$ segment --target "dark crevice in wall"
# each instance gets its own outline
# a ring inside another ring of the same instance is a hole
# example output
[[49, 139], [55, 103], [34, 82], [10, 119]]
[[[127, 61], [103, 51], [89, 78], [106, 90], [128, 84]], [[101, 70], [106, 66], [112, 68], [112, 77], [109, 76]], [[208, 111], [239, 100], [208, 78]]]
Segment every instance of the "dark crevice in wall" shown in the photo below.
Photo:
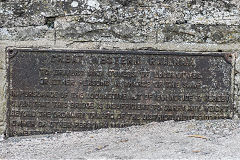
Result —
[[49, 29], [54, 29], [54, 46], [56, 43], [56, 32], [55, 25], [55, 21], [57, 17], [45, 17], [45, 26], [46, 24]]
[[54, 28], [54, 24], [56, 19], [56, 17], [45, 17], [45, 25], [49, 26], [47, 27], [50, 28]]

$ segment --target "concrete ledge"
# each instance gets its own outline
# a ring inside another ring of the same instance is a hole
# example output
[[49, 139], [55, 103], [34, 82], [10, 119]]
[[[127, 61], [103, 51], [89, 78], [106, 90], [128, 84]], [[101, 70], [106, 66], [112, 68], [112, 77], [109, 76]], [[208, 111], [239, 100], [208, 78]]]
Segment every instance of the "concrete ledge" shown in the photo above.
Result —
[[30, 48], [28, 47], [50, 48], [59, 48], [84, 49], [98, 49], [131, 50], [159, 50], [180, 51], [191, 51], [195, 52], [199, 51], [204, 52], [225, 52], [230, 51], [228, 52], [238, 51], [240, 47], [240, 43], [222, 44], [197, 43], [175, 43], [171, 42], [161, 43], [135, 43], [113, 42], [91, 42], [69, 41], [55, 41], [43, 39], [39, 39], [41, 40], [31, 41], [0, 41], [0, 52], [4, 51], [7, 46], [21, 47], [25, 47]]

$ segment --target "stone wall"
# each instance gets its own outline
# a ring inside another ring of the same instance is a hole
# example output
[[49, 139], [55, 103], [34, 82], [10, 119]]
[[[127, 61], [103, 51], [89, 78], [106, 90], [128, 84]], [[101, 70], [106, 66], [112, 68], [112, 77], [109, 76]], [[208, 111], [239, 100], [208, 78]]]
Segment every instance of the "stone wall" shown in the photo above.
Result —
[[[3, 133], [5, 129], [6, 109], [6, 75], [5, 48], [11, 46], [22, 47], [57, 48], [80, 49], [93, 49], [136, 50], [158, 50], [181, 51], [197, 51], [238, 52], [240, 45], [240, 4], [238, 0], [64, 0], [0, 0], [0, 83], [0, 133]], [[240, 97], [239, 85], [240, 83], [240, 58], [236, 58], [235, 91], [235, 107], [239, 107]]]

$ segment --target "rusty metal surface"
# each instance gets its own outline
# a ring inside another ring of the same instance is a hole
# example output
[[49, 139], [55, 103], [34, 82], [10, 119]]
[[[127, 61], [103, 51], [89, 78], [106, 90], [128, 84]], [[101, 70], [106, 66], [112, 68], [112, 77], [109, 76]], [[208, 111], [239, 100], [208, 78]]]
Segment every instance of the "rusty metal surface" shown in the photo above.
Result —
[[89, 130], [110, 127], [124, 127], [133, 125], [144, 124], [154, 121], [199, 119], [197, 120], [231, 118], [233, 111], [231, 75], [232, 73], [231, 54], [219, 53], [189, 53], [146, 51], [86, 51], [50, 50], [12, 49], [7, 51], [8, 57], [8, 128], [7, 135], [11, 136], [41, 134], [60, 132]]

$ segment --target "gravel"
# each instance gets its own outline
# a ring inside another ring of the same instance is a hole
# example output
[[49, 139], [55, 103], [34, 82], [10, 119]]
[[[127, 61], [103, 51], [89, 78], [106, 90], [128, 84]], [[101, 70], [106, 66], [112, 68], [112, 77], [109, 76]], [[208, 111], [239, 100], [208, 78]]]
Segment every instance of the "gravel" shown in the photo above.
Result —
[[134, 126], [126, 128], [114, 128], [102, 129], [93, 131], [77, 132], [49, 135], [30, 136], [24, 137], [15, 137], [9, 138], [0, 142], [0, 159], [83, 159], [192, 159], [240, 159], [240, 120], [222, 120], [200, 121], [191, 120], [193, 121], [182, 121], [180, 122], [168, 121], [160, 123], [152, 123], [141, 126]]

